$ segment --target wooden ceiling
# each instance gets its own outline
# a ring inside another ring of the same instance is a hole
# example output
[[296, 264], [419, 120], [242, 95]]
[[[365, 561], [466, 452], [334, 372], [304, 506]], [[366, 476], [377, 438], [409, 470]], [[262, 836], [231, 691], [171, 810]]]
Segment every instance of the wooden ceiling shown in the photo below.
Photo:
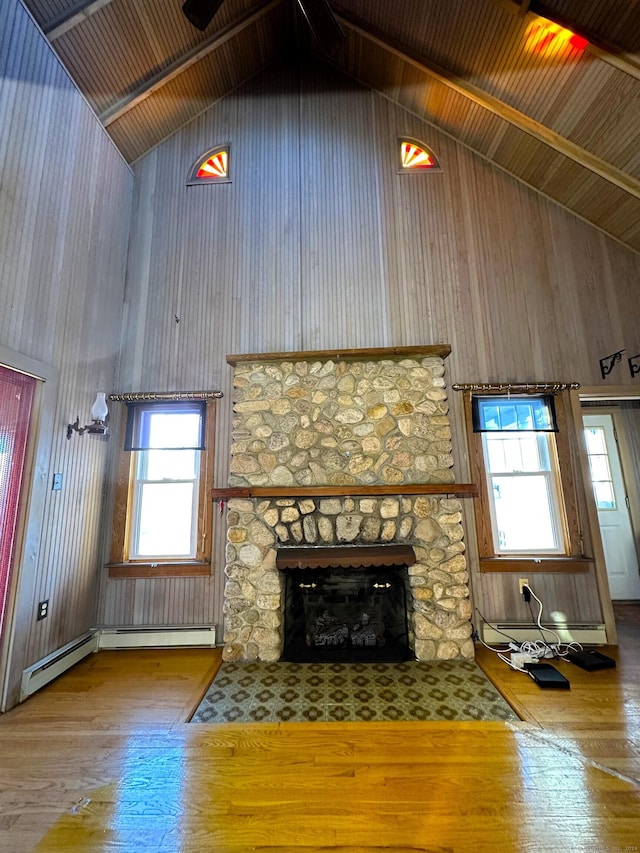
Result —
[[[331, 3], [347, 39], [343, 48], [325, 61], [407, 109], [634, 250], [640, 252], [640, 1], [632, 0], [347, 0]], [[182, 0], [23, 0], [71, 75], [128, 161], [133, 162], [209, 106], [294, 49], [313, 50], [293, 0], [225, 0], [204, 33], [192, 27], [181, 12]], [[559, 29], [559, 23], [588, 40], [586, 47]]]

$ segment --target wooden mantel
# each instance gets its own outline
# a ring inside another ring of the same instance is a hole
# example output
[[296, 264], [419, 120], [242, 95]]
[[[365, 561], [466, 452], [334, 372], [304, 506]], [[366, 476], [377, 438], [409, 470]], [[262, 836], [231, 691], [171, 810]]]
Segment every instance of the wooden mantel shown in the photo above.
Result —
[[429, 496], [448, 495], [468, 498], [478, 496], [477, 484], [463, 483], [443, 484], [380, 485], [318, 486], [292, 487], [293, 486], [241, 487], [213, 488], [210, 493], [214, 501], [227, 500], [231, 498], [266, 498], [337, 497], [341, 496], [424, 495]]
[[320, 350], [310, 351], [240, 354], [227, 355], [227, 363], [234, 366], [240, 363], [271, 362], [276, 361], [333, 360], [365, 360], [420, 357], [438, 357], [445, 359], [451, 352], [451, 346], [443, 343], [434, 345], [349, 349]]

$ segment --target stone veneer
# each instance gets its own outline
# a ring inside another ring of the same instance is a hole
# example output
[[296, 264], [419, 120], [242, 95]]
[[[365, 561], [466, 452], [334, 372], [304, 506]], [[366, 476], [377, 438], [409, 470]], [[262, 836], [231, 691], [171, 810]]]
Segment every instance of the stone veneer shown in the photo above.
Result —
[[[353, 497], [293, 497], [229, 500], [226, 560], [224, 656], [225, 660], [278, 660], [282, 653], [283, 575], [276, 567], [276, 548], [290, 546], [364, 545], [397, 543], [413, 545], [417, 562], [408, 569], [412, 601], [408, 602], [410, 644], [418, 660], [474, 657], [460, 501], [450, 496], [427, 497], [403, 495], [402, 485], [454, 483], [443, 359], [438, 357], [356, 360], [294, 359], [289, 360], [244, 362], [234, 368], [234, 418], [230, 486], [279, 487], [354, 486]], [[358, 497], [357, 486], [397, 486], [395, 496]]]
[[231, 486], [396, 485], [415, 483], [453, 483], [451, 437], [442, 358], [429, 357], [419, 361], [413, 359], [358, 362], [310, 361], [238, 364], [234, 371], [234, 428], [229, 482]]

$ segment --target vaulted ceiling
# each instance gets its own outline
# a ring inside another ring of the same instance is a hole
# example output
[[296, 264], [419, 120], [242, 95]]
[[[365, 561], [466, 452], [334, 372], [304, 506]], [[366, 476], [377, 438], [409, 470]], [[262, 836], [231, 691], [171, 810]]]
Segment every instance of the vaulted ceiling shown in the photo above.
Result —
[[405, 108], [636, 251], [640, 249], [640, 0], [371, 0], [341, 0], [330, 4], [347, 39], [340, 50], [326, 56], [308, 35], [293, 0], [225, 0], [204, 33], [193, 27], [181, 13], [182, 0], [23, 0], [123, 155], [132, 163], [205, 109], [278, 59], [298, 51], [314, 51], [333, 66]]

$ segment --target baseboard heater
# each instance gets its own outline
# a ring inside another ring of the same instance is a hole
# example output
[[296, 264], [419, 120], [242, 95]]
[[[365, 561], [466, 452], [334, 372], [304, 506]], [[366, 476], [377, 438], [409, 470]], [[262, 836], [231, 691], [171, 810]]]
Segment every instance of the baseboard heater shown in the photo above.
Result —
[[98, 646], [100, 650], [111, 649], [144, 648], [175, 647], [214, 647], [216, 643], [216, 631], [215, 626], [184, 626], [160, 627], [103, 628], [99, 632]]
[[[607, 636], [604, 624], [592, 623], [569, 624], [565, 623], [555, 623], [551, 625], [545, 625], [543, 633], [546, 640], [552, 643], [556, 642], [553, 632], [559, 635], [562, 642], [576, 642], [589, 645], [602, 645], [607, 644]], [[539, 629], [531, 623], [511, 622], [505, 623], [484, 624], [482, 634], [483, 640], [490, 645], [508, 643], [510, 638], [518, 642], [533, 641], [540, 641], [542, 637]]]
[[24, 670], [22, 676], [20, 703], [63, 673], [88, 655], [102, 649], [148, 648], [169, 647], [214, 647], [216, 643], [216, 626], [176, 626], [170, 627], [94, 629], [60, 648]]
[[60, 648], [24, 670], [22, 676], [20, 702], [24, 700], [53, 680], [82, 659], [98, 649], [98, 635], [96, 631], [90, 631], [73, 641]]

